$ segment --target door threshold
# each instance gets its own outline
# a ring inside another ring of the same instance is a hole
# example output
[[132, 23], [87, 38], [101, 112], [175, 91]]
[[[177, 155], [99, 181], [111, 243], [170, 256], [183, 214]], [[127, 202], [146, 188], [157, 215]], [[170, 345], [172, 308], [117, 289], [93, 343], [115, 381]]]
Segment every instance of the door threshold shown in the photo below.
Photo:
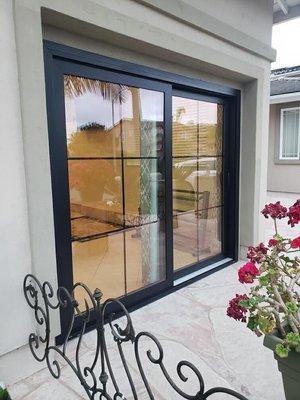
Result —
[[173, 285], [176, 286], [180, 285], [203, 274], [205, 274], [210, 271], [223, 265], [229, 262], [231, 262], [234, 260], [231, 258], [225, 258], [221, 260], [213, 263], [196, 271], [184, 276], [179, 278], [175, 280]]

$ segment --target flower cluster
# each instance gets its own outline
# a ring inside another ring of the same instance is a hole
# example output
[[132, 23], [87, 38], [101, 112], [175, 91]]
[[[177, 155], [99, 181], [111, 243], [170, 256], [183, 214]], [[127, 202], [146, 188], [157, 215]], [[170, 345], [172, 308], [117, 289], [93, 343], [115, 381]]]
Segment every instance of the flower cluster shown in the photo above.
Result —
[[274, 219], [281, 219], [286, 217], [287, 215], [287, 208], [281, 205], [280, 202], [281, 201], [279, 201], [274, 204], [272, 203], [265, 205], [264, 209], [260, 212], [266, 217], [264, 218], [268, 218], [269, 216]]
[[253, 263], [258, 263], [263, 261], [267, 253], [268, 249], [263, 243], [260, 243], [259, 245], [255, 247], [253, 246], [249, 246], [248, 249], [247, 258]]
[[267, 246], [263, 243], [248, 248], [247, 257], [249, 261], [242, 266], [238, 272], [239, 282], [251, 285], [248, 294], [236, 294], [234, 298], [230, 300], [227, 310], [227, 315], [235, 320], [247, 323], [247, 327], [259, 336], [263, 334], [270, 334], [276, 329], [278, 333], [279, 341], [276, 347], [276, 354], [281, 357], [287, 357], [290, 351], [300, 351], [300, 236], [291, 239], [282, 237], [278, 232], [277, 220], [286, 218], [289, 225], [293, 227], [300, 222], [300, 199], [287, 209], [279, 202], [267, 204], [261, 212], [267, 218], [271, 218], [274, 222], [275, 234], [268, 242]]
[[253, 262], [248, 262], [239, 269], [238, 273], [239, 281], [242, 283], [253, 283], [255, 278], [260, 274], [259, 270], [258, 269]]
[[269, 248], [270, 247], [274, 247], [278, 245], [277, 244], [279, 243], [279, 241], [273, 238], [271, 238], [268, 243]]
[[237, 294], [236, 294], [235, 298], [231, 299], [229, 303], [229, 305], [227, 309], [227, 315], [232, 318], [233, 318], [242, 322], [246, 322], [246, 317], [247, 309], [241, 306], [240, 303], [241, 301], [249, 299], [248, 298], [246, 294], [241, 295]]
[[296, 238], [291, 241], [291, 248], [295, 249], [300, 248], [300, 236]]
[[300, 222], [300, 199], [298, 199], [295, 204], [293, 204], [289, 209], [289, 213], [288, 211], [287, 215], [289, 218], [288, 224], [290, 224], [292, 228], [293, 227]]

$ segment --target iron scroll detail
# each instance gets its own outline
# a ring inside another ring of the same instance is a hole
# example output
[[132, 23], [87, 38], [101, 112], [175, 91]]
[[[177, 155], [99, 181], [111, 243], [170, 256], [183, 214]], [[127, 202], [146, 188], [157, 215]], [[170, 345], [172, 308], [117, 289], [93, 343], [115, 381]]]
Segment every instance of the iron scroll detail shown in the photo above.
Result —
[[[241, 400], [248, 400], [244, 396], [230, 389], [219, 387], [213, 388], [206, 391], [203, 377], [197, 368], [191, 363], [187, 361], [181, 361], [177, 364], [176, 371], [178, 381], [183, 383], [179, 386], [171, 376], [165, 365], [163, 348], [160, 342], [153, 334], [143, 331], [136, 334], [133, 325], [131, 317], [123, 304], [118, 299], [108, 299], [102, 302], [102, 293], [98, 288], [92, 293], [87, 286], [82, 283], [76, 283], [70, 292], [61, 286], [56, 292], [48, 281], [42, 284], [33, 274], [27, 274], [24, 280], [23, 287], [25, 298], [29, 306], [33, 310], [37, 328], [36, 332], [30, 333], [28, 341], [31, 352], [38, 362], [45, 362], [52, 376], [57, 379], [61, 376], [62, 365], [68, 365], [78, 379], [86, 394], [86, 398], [92, 400], [126, 400], [127, 398], [122, 391], [116, 371], [111, 361], [109, 347], [106, 342], [105, 328], [109, 326], [112, 337], [117, 349], [123, 370], [127, 379], [130, 390], [130, 399], [141, 400], [123, 347], [125, 343], [132, 343], [136, 367], [144, 386], [147, 398], [151, 400], [155, 399], [153, 391], [142, 360], [142, 352], [140, 344], [143, 339], [150, 341], [155, 348], [155, 353], [149, 348], [146, 352], [146, 358], [151, 365], [156, 365], [169, 385], [180, 398], [191, 400], [206, 400], [216, 393], [225, 393], [230, 398], [235, 398]], [[51, 314], [59, 309], [67, 313], [69, 322], [66, 336], [63, 344], [59, 346], [52, 344], [51, 335]], [[95, 326], [96, 336], [95, 347], [87, 365], [83, 365], [81, 354], [82, 341], [92, 314], [96, 321]], [[68, 344], [76, 316], [80, 316], [81, 323], [80, 330], [75, 347], [75, 356], [69, 355]], [[114, 314], [109, 316], [107, 324], [105, 324], [105, 317], [107, 309], [111, 303], [116, 303], [124, 314], [123, 323], [116, 322]], [[189, 380], [187, 371], [196, 378], [197, 386], [193, 394], [188, 394], [180, 387]], [[81, 306], [76, 299], [76, 293], [81, 290]], [[83, 309], [79, 308], [84, 304]]]

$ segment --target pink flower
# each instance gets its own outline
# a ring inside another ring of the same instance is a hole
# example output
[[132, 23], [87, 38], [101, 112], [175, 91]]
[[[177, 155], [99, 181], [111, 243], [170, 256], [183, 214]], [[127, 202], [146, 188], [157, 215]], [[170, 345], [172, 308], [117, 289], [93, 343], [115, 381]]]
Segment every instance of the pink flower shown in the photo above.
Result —
[[259, 275], [260, 273], [254, 263], [250, 262], [248, 262], [240, 268], [238, 272], [239, 280], [242, 283], [253, 283], [255, 277]]
[[289, 208], [289, 213], [288, 211], [287, 215], [289, 218], [288, 224], [290, 224], [292, 228], [293, 227], [300, 222], [300, 199], [298, 199], [294, 205]]
[[278, 243], [279, 242], [275, 239], [270, 239], [268, 243], [268, 246], [271, 247], [275, 247]]
[[253, 263], [257, 262], [258, 263], [262, 262], [264, 259], [268, 249], [267, 248], [263, 243], [260, 243], [258, 246], [254, 247], [252, 246], [248, 247], [248, 249], [247, 258]]
[[281, 205], [280, 202], [281, 201], [279, 201], [274, 204], [275, 203], [271, 203], [267, 205], [265, 205], [265, 208], [260, 212], [266, 217], [264, 218], [268, 218], [269, 216], [274, 219], [278, 219], [285, 218], [287, 215], [287, 208]]
[[291, 241], [291, 248], [297, 249], [295, 248], [300, 248], [300, 236], [296, 238]]
[[227, 311], [227, 315], [232, 318], [233, 318], [242, 322], [246, 322], [246, 317], [247, 309], [243, 307], [239, 304], [241, 300], [247, 300], [248, 298], [247, 294], [242, 295], [236, 294], [235, 298], [231, 299], [228, 306]]

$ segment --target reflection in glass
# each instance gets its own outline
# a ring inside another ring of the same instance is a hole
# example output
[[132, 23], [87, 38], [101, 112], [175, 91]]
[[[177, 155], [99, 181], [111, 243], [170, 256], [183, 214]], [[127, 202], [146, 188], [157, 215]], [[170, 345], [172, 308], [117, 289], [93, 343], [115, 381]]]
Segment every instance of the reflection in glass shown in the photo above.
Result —
[[[165, 240], [164, 233], [160, 224], [159, 219], [157, 222], [141, 225], [133, 229], [129, 229], [125, 231], [126, 241], [126, 267], [127, 287], [128, 293], [143, 287], [145, 282], [154, 282], [163, 280], [165, 277]], [[146, 243], [149, 247], [148, 249], [145, 247]], [[140, 268], [140, 266], [144, 266], [144, 268]]]
[[93, 288], [100, 287], [104, 292], [105, 297], [113, 296], [118, 297], [165, 278], [164, 231], [164, 172], [163, 163], [164, 151], [163, 147], [164, 133], [163, 109], [164, 97], [160, 92], [67, 75], [65, 79], [65, 104], [71, 222], [72, 228], [73, 281], [81, 281]]
[[173, 148], [173, 157], [186, 156], [211, 156], [222, 155], [222, 139], [223, 117], [223, 106], [219, 104], [173, 96], [172, 101], [172, 111], [173, 124], [172, 128]]
[[178, 97], [173, 97], [173, 129], [172, 133], [173, 143], [173, 242], [174, 268], [179, 269], [197, 262], [201, 260], [221, 253], [221, 236], [220, 232], [222, 207], [223, 205], [222, 184], [223, 165], [222, 146], [223, 106], [218, 104]]
[[119, 233], [112, 235], [105, 235], [97, 239], [89, 240], [81, 242], [76, 240], [72, 242], [73, 274], [74, 282], [82, 282], [86, 284], [91, 288], [100, 287], [105, 299], [111, 297], [118, 297], [124, 294], [125, 279], [124, 272], [124, 260], [123, 233]]

